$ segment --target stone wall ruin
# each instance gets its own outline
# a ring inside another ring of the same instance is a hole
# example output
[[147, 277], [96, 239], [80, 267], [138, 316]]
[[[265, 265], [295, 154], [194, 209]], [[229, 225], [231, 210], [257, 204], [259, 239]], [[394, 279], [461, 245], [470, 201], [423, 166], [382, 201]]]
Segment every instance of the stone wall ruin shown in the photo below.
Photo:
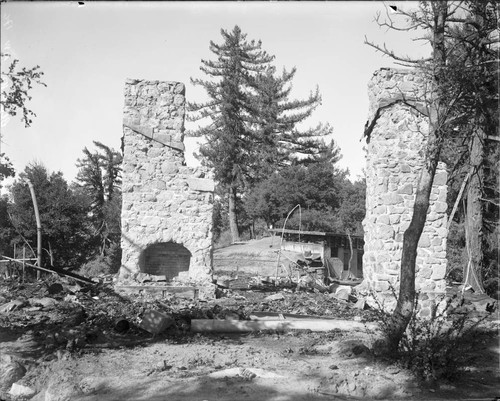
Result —
[[183, 140], [185, 108], [185, 88], [182, 83], [128, 79], [126, 83], [123, 129], [123, 159], [122, 192], [123, 199], [121, 220], [122, 224], [122, 262], [119, 279], [124, 280], [137, 278], [138, 274], [158, 276], [170, 283], [175, 281], [207, 284], [212, 281], [212, 218], [214, 182], [202, 167], [194, 169], [185, 165]]
[[[387, 301], [390, 309], [394, 299], [390, 293], [390, 287], [394, 286], [397, 295], [402, 248], [403, 235], [411, 220], [415, 195], [415, 187], [424, 162], [424, 148], [426, 143], [427, 121], [418, 110], [422, 105], [417, 100], [421, 98], [425, 85], [424, 80], [411, 71], [388, 69], [381, 69], [374, 74], [369, 84], [370, 113], [367, 128], [366, 182], [367, 186], [366, 207], [366, 215], [363, 223], [365, 236], [364, 259], [364, 286], [379, 293]], [[426, 224], [418, 245], [416, 265], [416, 291], [420, 293], [421, 316], [430, 313], [429, 308], [438, 294], [443, 294], [445, 290], [447, 219], [447, 185], [446, 165], [439, 163], [432, 190]], [[404, 104], [403, 99], [409, 102], [413, 105]]]

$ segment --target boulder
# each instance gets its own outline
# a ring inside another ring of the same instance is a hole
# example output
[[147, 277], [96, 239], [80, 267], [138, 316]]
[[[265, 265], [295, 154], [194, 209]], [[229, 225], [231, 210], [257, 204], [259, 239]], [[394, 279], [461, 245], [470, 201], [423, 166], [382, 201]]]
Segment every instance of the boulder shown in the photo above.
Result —
[[357, 309], [364, 310], [366, 306], [366, 300], [362, 298], [359, 298], [354, 307]]
[[22, 307], [26, 304], [25, 301], [21, 300], [13, 300], [1, 306], [0, 307], [0, 313], [8, 313], [16, 309], [20, 309]]
[[330, 297], [331, 297], [342, 300], [348, 301], [350, 296], [352, 292], [352, 287], [347, 285], [343, 285], [333, 284], [328, 288], [331, 292]]
[[9, 392], [10, 395], [15, 399], [19, 398], [24, 399], [31, 398], [36, 394], [36, 390], [35, 390], [31, 388], [20, 384], [14, 383], [11, 388]]
[[77, 384], [66, 381], [58, 381], [60, 382], [51, 381], [48, 387], [45, 392], [44, 401], [71, 401], [83, 395], [83, 391], [79, 387]]
[[55, 306], [58, 302], [58, 301], [52, 298], [46, 297], [42, 297], [44, 298], [31, 298], [27, 301], [33, 306], [41, 306], [45, 308]]
[[144, 330], [152, 334], [158, 334], [164, 331], [173, 325], [175, 322], [171, 315], [162, 313], [154, 310], [147, 310], [144, 314], [143, 318], [139, 326]]
[[335, 295], [334, 293], [335, 298], [339, 299], [340, 300], [348, 301], [349, 299], [349, 293], [348, 291], [344, 289], [339, 289], [341, 290], [336, 291]]
[[268, 296], [268, 297], [265, 298], [266, 301], [271, 301], [284, 300], [285, 298], [283, 294], [279, 293]]

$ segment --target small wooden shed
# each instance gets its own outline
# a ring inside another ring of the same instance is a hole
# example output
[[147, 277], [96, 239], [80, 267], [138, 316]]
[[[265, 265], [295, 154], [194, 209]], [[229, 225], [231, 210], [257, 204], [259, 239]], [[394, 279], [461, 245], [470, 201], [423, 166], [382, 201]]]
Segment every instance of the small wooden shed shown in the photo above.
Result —
[[[350, 235], [330, 232], [308, 231], [303, 231], [287, 229], [269, 229], [276, 236], [284, 235], [282, 250], [300, 253], [311, 252], [314, 254], [320, 254], [325, 267], [327, 267], [332, 275], [339, 279], [356, 278], [363, 278], [363, 251], [364, 241], [362, 236]], [[352, 250], [352, 260], [351, 257], [351, 248]]]

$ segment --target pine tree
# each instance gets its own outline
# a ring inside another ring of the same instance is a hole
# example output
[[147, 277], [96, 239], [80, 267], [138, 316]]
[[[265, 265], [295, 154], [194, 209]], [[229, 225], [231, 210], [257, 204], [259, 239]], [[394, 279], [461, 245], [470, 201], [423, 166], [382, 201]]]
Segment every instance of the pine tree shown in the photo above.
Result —
[[210, 41], [210, 49], [217, 57], [217, 61], [202, 60], [201, 70], [213, 80], [192, 79], [192, 84], [204, 87], [210, 99], [207, 103], [200, 104], [194, 103], [189, 104], [189, 110], [193, 113], [191, 120], [209, 119], [211, 123], [198, 129], [194, 135], [207, 137], [207, 143], [199, 149], [204, 164], [213, 169], [216, 181], [223, 187], [228, 195], [228, 209], [230, 229], [234, 243], [239, 240], [239, 234], [237, 216], [237, 203], [246, 190], [282, 167], [290, 164], [292, 159], [300, 154], [311, 157], [320, 154], [324, 144], [315, 137], [323, 136], [331, 133], [331, 127], [320, 125], [313, 129], [302, 131], [296, 130], [296, 125], [308, 118], [321, 101], [318, 89], [305, 100], [289, 100], [291, 89], [291, 82], [296, 72], [295, 68], [288, 73], [285, 69], [281, 75], [276, 75], [275, 69], [271, 64], [274, 57], [262, 50], [260, 41], [248, 41], [237, 25], [232, 32], [221, 30], [224, 42], [221, 46]]
[[487, 194], [485, 187], [491, 185], [485, 175], [485, 171], [490, 163], [487, 157], [489, 150], [498, 147], [498, 75], [499, 71], [498, 56], [498, 15], [494, 2], [472, 2], [468, 5], [469, 11], [460, 25], [455, 28], [450, 39], [453, 51], [449, 61], [451, 68], [450, 80], [454, 86], [462, 85], [465, 94], [460, 103], [459, 116], [464, 116], [457, 126], [456, 130], [463, 133], [463, 152], [458, 152], [454, 149], [455, 160], [459, 158], [458, 165], [466, 169], [469, 177], [466, 194], [466, 206], [464, 210], [467, 259], [464, 264], [464, 283], [471, 286], [477, 292], [484, 292], [482, 268], [485, 263], [484, 251], [487, 246], [484, 235], [485, 211], [489, 208], [498, 209], [498, 192]]
[[246, 37], [236, 25], [231, 32], [220, 30], [225, 43], [220, 46], [210, 41], [210, 49], [217, 57], [217, 61], [203, 60], [200, 69], [207, 75], [217, 81], [209, 80], [191, 79], [192, 84], [204, 87], [210, 99], [207, 103], [202, 104], [192, 103], [188, 105], [189, 110], [196, 113], [192, 118], [196, 120], [206, 118], [211, 120], [210, 124], [199, 129], [197, 135], [207, 137], [207, 143], [200, 148], [200, 152], [206, 165], [213, 169], [216, 181], [227, 191], [229, 202], [229, 221], [233, 242], [239, 241], [239, 235], [236, 211], [237, 196], [250, 174], [253, 138], [249, 125], [251, 113], [251, 85], [252, 77], [262, 72], [267, 68], [274, 57], [261, 50], [261, 42], [247, 41]]
[[284, 69], [281, 75], [276, 75], [274, 67], [269, 67], [264, 73], [257, 76], [254, 83], [254, 89], [256, 93], [254, 100], [255, 113], [257, 117], [254, 122], [256, 149], [256, 156], [254, 160], [260, 163], [254, 167], [255, 181], [259, 180], [267, 177], [275, 171], [289, 165], [291, 161], [296, 160], [301, 157], [308, 161], [312, 161], [317, 157], [323, 154], [326, 146], [319, 138], [331, 134], [332, 130], [330, 126], [320, 124], [314, 128], [303, 131], [297, 129], [297, 125], [306, 120], [321, 103], [321, 97], [318, 88], [303, 100], [289, 100], [292, 87], [292, 81], [296, 72], [296, 67], [289, 72]]
[[98, 254], [103, 255], [109, 248], [118, 247], [121, 233], [120, 226], [121, 192], [120, 192], [122, 155], [117, 151], [95, 140], [94, 144], [99, 150], [91, 153], [86, 147], [83, 151], [85, 157], [77, 160], [77, 167], [79, 167], [79, 171], [76, 178], [80, 188], [90, 200], [91, 204], [92, 220], [94, 228], [94, 238], [98, 244]]

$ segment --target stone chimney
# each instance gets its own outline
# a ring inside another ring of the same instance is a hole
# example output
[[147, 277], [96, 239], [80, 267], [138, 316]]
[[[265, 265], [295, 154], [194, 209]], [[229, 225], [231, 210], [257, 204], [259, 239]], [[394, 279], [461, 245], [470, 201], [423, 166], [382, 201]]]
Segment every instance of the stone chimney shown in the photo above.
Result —
[[[364, 272], [364, 281], [363, 286], [378, 293], [386, 302], [389, 310], [396, 304], [390, 286], [398, 293], [403, 237], [412, 217], [416, 186], [421, 171], [424, 165], [425, 149], [428, 131], [428, 120], [421, 112], [425, 112], [425, 103], [420, 100], [426, 95], [426, 85], [424, 80], [412, 71], [389, 69], [382, 69], [374, 73], [369, 85], [370, 113], [365, 132], [366, 145], [366, 215], [363, 222], [365, 243], [363, 260]], [[445, 290], [447, 221], [447, 177], [446, 166], [439, 162], [432, 190], [426, 224], [418, 245], [416, 265], [416, 291], [420, 293], [419, 302], [421, 307], [420, 316], [429, 315], [431, 305], [438, 294], [444, 294]]]
[[128, 79], [126, 83], [123, 129], [123, 173], [122, 186], [123, 200], [121, 220], [122, 224], [122, 263], [120, 271], [120, 279], [134, 278], [140, 273], [166, 277], [167, 281], [207, 283], [212, 281], [212, 218], [214, 182], [203, 168], [193, 169], [185, 165], [183, 140], [185, 109], [185, 88], [182, 83]]

